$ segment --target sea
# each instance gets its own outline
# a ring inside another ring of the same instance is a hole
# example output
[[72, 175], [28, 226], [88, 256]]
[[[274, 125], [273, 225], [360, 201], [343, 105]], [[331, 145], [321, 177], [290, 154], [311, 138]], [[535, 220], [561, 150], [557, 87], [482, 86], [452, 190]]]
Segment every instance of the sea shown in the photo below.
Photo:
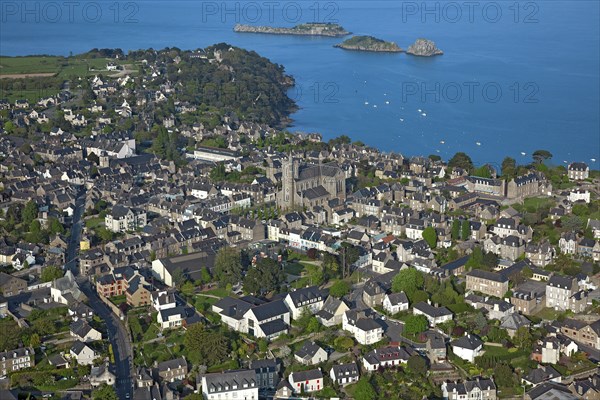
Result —
[[[124, 50], [173, 47], [195, 49], [222, 42], [252, 50], [283, 66], [297, 82], [288, 94], [297, 101], [299, 108], [291, 117], [290, 131], [319, 132], [326, 140], [343, 134], [386, 152], [393, 151], [407, 156], [436, 154], [447, 159], [460, 150], [469, 154], [476, 164], [499, 165], [507, 155], [522, 163], [530, 162], [532, 151], [545, 148], [553, 154], [552, 162], [556, 165], [582, 160], [597, 170], [600, 166], [600, 4], [599, 0], [489, 1], [375, 1], [371, 0], [307, 1], [264, 0], [250, 1], [145, 0], [135, 1], [21, 1], [1, 0], [0, 5], [0, 54], [13, 56], [41, 54], [60, 55], [76, 54], [95, 48], [120, 48]], [[289, 27], [306, 22], [336, 22], [355, 35], [369, 35], [397, 43], [404, 50], [418, 38], [431, 39], [445, 54], [433, 57], [416, 57], [405, 54], [355, 52], [334, 48], [343, 38], [312, 37], [235, 33], [233, 29], [236, 23]]]

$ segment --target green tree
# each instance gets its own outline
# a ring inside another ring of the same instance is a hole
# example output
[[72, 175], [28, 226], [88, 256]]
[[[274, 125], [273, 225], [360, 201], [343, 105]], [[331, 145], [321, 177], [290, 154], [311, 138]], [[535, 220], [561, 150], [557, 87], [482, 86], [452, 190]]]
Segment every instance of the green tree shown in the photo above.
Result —
[[202, 365], [212, 366], [220, 363], [227, 358], [229, 351], [229, 342], [225, 336], [218, 332], [206, 329], [201, 323], [195, 323], [187, 328], [184, 339], [184, 344], [191, 362], [195, 364]]
[[285, 279], [285, 275], [278, 263], [270, 258], [260, 258], [257, 262], [255, 266], [250, 268], [243, 279], [244, 291], [247, 293], [264, 294], [278, 289]]
[[427, 318], [423, 315], [411, 315], [406, 318], [404, 325], [404, 333], [408, 335], [415, 335], [424, 332], [428, 327], [428, 322]]
[[188, 280], [181, 286], [181, 291], [184, 295], [188, 296], [192, 296], [194, 292], [195, 288], [193, 283]]
[[471, 234], [471, 228], [470, 221], [466, 220], [463, 220], [461, 224], [461, 239], [463, 240], [467, 240], [470, 238]]
[[216, 278], [222, 288], [229, 284], [233, 285], [239, 282], [242, 278], [242, 273], [241, 254], [237, 249], [230, 247], [221, 247], [216, 254], [214, 272]]
[[110, 386], [104, 383], [97, 388], [92, 391], [92, 400], [119, 400], [116, 392], [113, 386]]
[[427, 364], [424, 358], [418, 355], [414, 355], [408, 358], [407, 365], [408, 369], [414, 374], [418, 376], [423, 377], [427, 374]]
[[420, 272], [413, 268], [407, 268], [402, 270], [393, 278], [392, 285], [392, 291], [396, 293], [400, 292], [404, 292], [410, 300], [415, 293], [417, 291], [423, 288], [424, 284], [424, 280], [423, 276]]
[[425, 228], [422, 234], [423, 239], [426, 241], [431, 249], [435, 249], [437, 245], [437, 234], [435, 228], [434, 228], [430, 226], [430, 227]]
[[496, 382], [499, 387], [504, 388], [512, 387], [514, 384], [514, 377], [513, 372], [510, 366], [503, 362], [498, 364], [494, 370], [494, 375]]
[[60, 267], [56, 266], [48, 266], [44, 268], [43, 267], [41, 274], [41, 278], [42, 282], [48, 282], [61, 278], [64, 274], [63, 270]]
[[468, 269], [478, 268], [478, 269], [482, 267], [483, 263], [483, 252], [480, 247], [475, 247], [469, 258], [465, 264]]
[[65, 228], [64, 227], [56, 217], [52, 217], [48, 219], [49, 232], [52, 234], [63, 234], [65, 230]]
[[455, 219], [452, 224], [451, 231], [451, 236], [452, 240], [458, 240], [460, 239], [461, 227], [461, 221], [457, 219]]
[[39, 335], [37, 333], [33, 333], [30, 338], [30, 342], [29, 343], [32, 348], [36, 349], [40, 346], [41, 342]]
[[526, 326], [521, 326], [523, 327], [518, 328], [514, 336], [514, 343], [521, 349], [529, 349], [533, 342], [533, 338], [529, 329], [530, 328]]
[[458, 152], [449, 160], [448, 165], [451, 169], [456, 167], [464, 169], [470, 173], [473, 169], [473, 163], [470, 157], [466, 153], [462, 152]]
[[540, 164], [547, 160], [552, 158], [554, 156], [549, 151], [545, 150], [537, 150], [532, 153], [532, 157], [535, 163]]
[[359, 380], [356, 384], [354, 395], [354, 400], [372, 400], [377, 398], [377, 394], [369, 381], [368, 377], [364, 376], [359, 379]]
[[38, 207], [36, 203], [32, 200], [28, 201], [23, 209], [21, 218], [24, 224], [28, 226], [29, 225], [37, 218], [38, 214]]
[[502, 174], [504, 178], [510, 179], [516, 176], [517, 167], [515, 159], [510, 157], [505, 157], [503, 161], [502, 162]]
[[475, 169], [472, 174], [472, 175], [484, 178], [490, 178], [492, 177], [489, 166], [488, 165], [484, 165], [480, 167]]
[[339, 298], [341, 298], [346, 295], [350, 292], [350, 286], [347, 282], [342, 280], [338, 280], [330, 287], [329, 294], [334, 297]]
[[201, 281], [203, 284], [207, 284], [211, 282], [212, 278], [208, 269], [205, 265], [201, 270]]

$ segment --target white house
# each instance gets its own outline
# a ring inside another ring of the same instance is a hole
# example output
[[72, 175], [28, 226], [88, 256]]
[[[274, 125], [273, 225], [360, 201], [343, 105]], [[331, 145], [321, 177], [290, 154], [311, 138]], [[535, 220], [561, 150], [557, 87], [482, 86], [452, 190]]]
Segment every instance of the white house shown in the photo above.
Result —
[[116, 381], [116, 376], [108, 370], [108, 364], [91, 368], [90, 377], [90, 383], [93, 388], [97, 387], [104, 383], [110, 386], [114, 385]]
[[306, 288], [298, 289], [292, 292], [288, 293], [284, 300], [286, 305], [290, 311], [293, 319], [298, 319], [306, 311], [315, 314], [323, 308], [325, 298], [320, 289], [316, 286], [312, 286]]
[[383, 303], [383, 307], [388, 313], [392, 314], [396, 314], [399, 312], [408, 310], [409, 306], [409, 302], [407, 297], [405, 293], [401, 291], [401, 293], [386, 294]]
[[311, 392], [318, 391], [323, 389], [323, 376], [322, 371], [320, 369], [316, 369], [305, 371], [292, 372], [289, 376], [288, 380], [294, 391], [294, 392], [299, 393], [303, 391], [306, 392]]
[[302, 347], [294, 354], [294, 358], [300, 363], [307, 365], [313, 365], [318, 364], [322, 362], [326, 362], [328, 358], [328, 355], [326, 351], [314, 342], [306, 341]]
[[338, 299], [330, 295], [324, 303], [323, 307], [316, 315], [317, 320], [322, 324], [327, 327], [341, 324], [344, 313], [349, 310], [349, 307], [344, 300]]
[[333, 382], [337, 383], [339, 385], [344, 386], [358, 381], [360, 377], [360, 373], [358, 365], [355, 362], [344, 364], [334, 365], [330, 371], [330, 376]]
[[259, 388], [255, 370], [236, 370], [238, 371], [223, 372], [206, 374], [202, 375], [201, 384], [202, 382], [202, 394], [205, 400], [224, 400], [231, 399], [258, 400], [258, 392]]
[[79, 319], [70, 325], [70, 332], [71, 336], [83, 342], [90, 342], [95, 341], [102, 340], [102, 334], [98, 331], [89, 325], [85, 319]]
[[588, 190], [580, 189], [575, 189], [569, 193], [568, 200], [572, 203], [576, 202], [577, 201], [583, 201], [586, 203], [590, 203], [590, 193]]
[[483, 342], [477, 337], [473, 335], [467, 334], [462, 337], [451, 342], [452, 349], [455, 354], [462, 359], [473, 363], [475, 358], [482, 354]]
[[77, 339], [71, 347], [69, 352], [72, 358], [76, 360], [78, 364], [83, 365], [92, 365], [94, 360], [98, 357], [98, 354], [91, 348], [86, 344], [78, 340]]
[[363, 357], [363, 365], [366, 371], [375, 371], [382, 367], [392, 367], [407, 363], [410, 356], [406, 350], [401, 347], [392, 346], [390, 347], [384, 347], [372, 350]]
[[110, 212], [105, 215], [105, 225], [108, 230], [119, 233], [120, 232], [132, 231], [138, 228], [143, 228], [147, 222], [147, 216], [145, 211], [140, 209], [126, 207], [119, 205], [115, 205]]
[[221, 318], [221, 322], [236, 331], [249, 334], [258, 338], [264, 338], [271, 339], [288, 332], [290, 321], [290, 313], [286, 305], [282, 300], [278, 300], [257, 305], [247, 302], [243, 300], [230, 297], [225, 297], [212, 306], [212, 311], [218, 314]]
[[157, 315], [157, 321], [161, 328], [162, 329], [166, 329], [177, 328], [181, 327], [186, 317], [185, 308], [181, 306], [175, 306], [177, 307], [164, 309], [159, 311]]
[[370, 345], [382, 340], [384, 331], [382, 326], [378, 321], [373, 318], [373, 315], [369, 315], [367, 310], [362, 311], [350, 310], [344, 314], [342, 322], [342, 329], [352, 333], [356, 340], [361, 344], [366, 345]]
[[445, 307], [435, 307], [428, 303], [430, 302], [421, 302], [414, 305], [413, 310], [413, 315], [424, 315], [428, 319], [431, 326], [435, 326], [438, 324], [446, 322], [452, 320], [453, 316], [452, 312]]

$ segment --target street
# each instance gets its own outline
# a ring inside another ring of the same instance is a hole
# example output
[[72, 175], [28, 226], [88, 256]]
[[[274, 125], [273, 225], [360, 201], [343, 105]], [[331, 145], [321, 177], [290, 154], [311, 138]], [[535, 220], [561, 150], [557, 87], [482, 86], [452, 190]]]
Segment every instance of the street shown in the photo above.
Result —
[[88, 298], [89, 306], [93, 309], [95, 314], [103, 320], [106, 325], [109, 341], [112, 346], [115, 362], [114, 367], [117, 380], [115, 387], [119, 399], [125, 399], [132, 396], [133, 382], [134, 378], [133, 359], [133, 350], [126, 329], [123, 324], [115, 314], [102, 302], [93, 288], [87, 277], [79, 276], [79, 271], [77, 259], [83, 226], [83, 217], [86, 193], [85, 188], [82, 187], [76, 200], [70, 239], [68, 242], [67, 255], [65, 269], [69, 269], [77, 278], [76, 278], [81, 290]]

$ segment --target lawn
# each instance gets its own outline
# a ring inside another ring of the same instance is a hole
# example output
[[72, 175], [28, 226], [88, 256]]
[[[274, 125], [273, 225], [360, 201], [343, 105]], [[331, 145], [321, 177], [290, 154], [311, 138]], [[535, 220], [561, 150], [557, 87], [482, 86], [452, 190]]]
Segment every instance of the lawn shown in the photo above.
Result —
[[232, 293], [225, 288], [218, 288], [218, 287], [213, 289], [205, 291], [202, 291], [202, 294], [205, 294], [215, 296], [222, 298], [229, 296], [231, 296]]
[[106, 65], [109, 61], [118, 64], [124, 64], [124, 62], [119, 60], [100, 58], [90, 58], [88, 59], [76, 57], [44, 56], [10, 57], [4, 56], [0, 58], [0, 77], [3, 75], [28, 74], [55, 74], [60, 77], [81, 76], [93, 75], [98, 73], [98, 71], [106, 71]]
[[104, 224], [104, 218], [100, 217], [93, 217], [95, 218], [90, 218], [85, 221], [85, 224], [86, 228], [91, 229], [93, 229]]
[[303, 271], [304, 271], [305, 267], [303, 264], [295, 262], [291, 262], [293, 263], [287, 263], [284, 268], [284, 272], [288, 273], [289, 274], [297, 276], [301, 276]]
[[118, 306], [126, 302], [126, 295], [122, 294], [124, 295], [115, 296], [111, 297], [110, 300], [111, 302], [117, 306]]
[[535, 316], [544, 320], [548, 320], [552, 321], [556, 320], [565, 315], [565, 312], [561, 311], [558, 311], [551, 308], [546, 307], [536, 314], [535, 315]]

